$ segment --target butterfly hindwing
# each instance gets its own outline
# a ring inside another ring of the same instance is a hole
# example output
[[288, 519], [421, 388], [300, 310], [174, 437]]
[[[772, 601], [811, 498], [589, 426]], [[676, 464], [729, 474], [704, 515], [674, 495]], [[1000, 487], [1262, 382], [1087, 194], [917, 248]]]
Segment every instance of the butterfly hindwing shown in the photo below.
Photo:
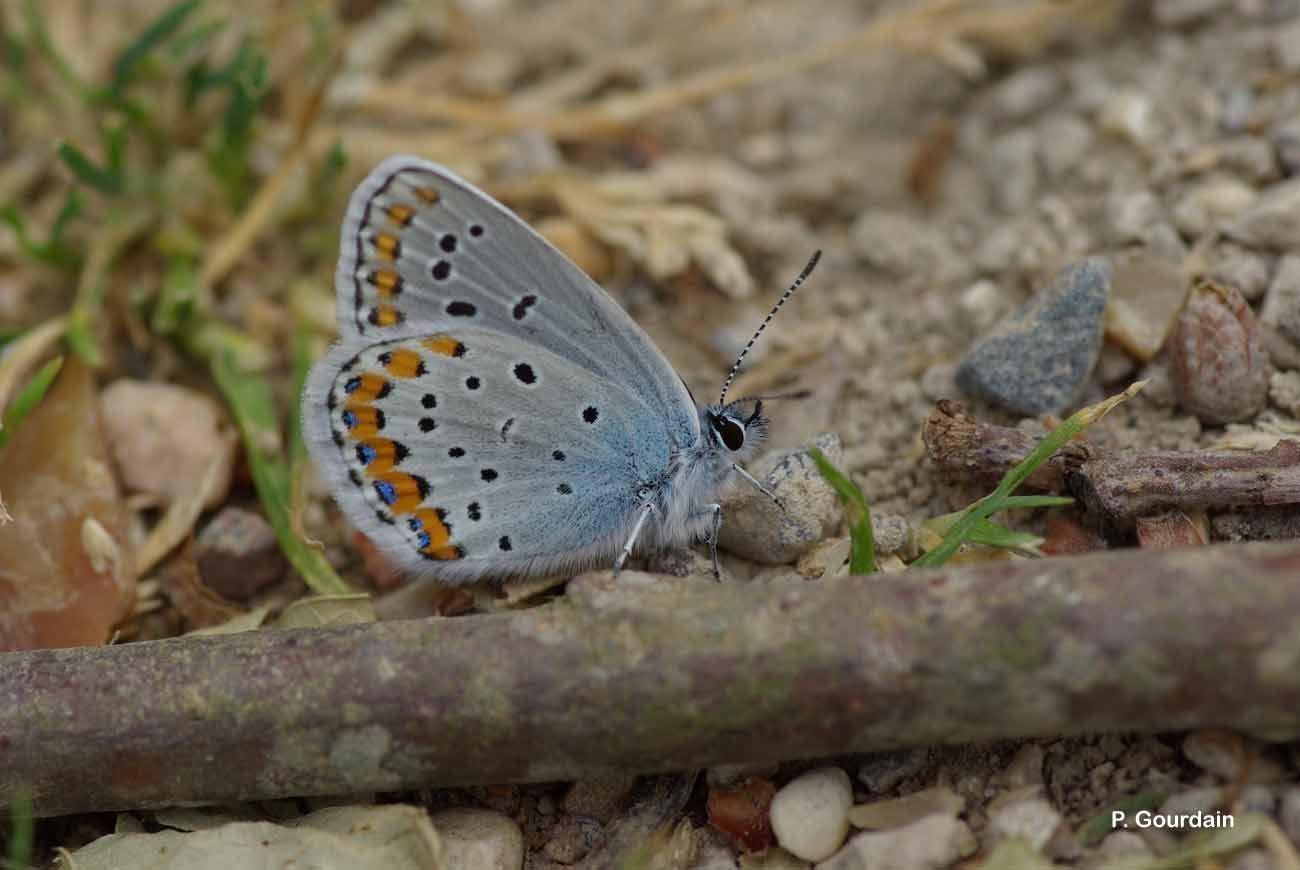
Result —
[[545, 348], [491, 329], [465, 326], [457, 330], [337, 346], [312, 372], [306, 399], [326, 413], [308, 415], [307, 436], [349, 517], [408, 570], [452, 581], [503, 579], [580, 567], [620, 542], [634, 516], [638, 486], [652, 481], [668, 464], [669, 439], [662, 420], [650, 413], [646, 402], [621, 383], [601, 378]]

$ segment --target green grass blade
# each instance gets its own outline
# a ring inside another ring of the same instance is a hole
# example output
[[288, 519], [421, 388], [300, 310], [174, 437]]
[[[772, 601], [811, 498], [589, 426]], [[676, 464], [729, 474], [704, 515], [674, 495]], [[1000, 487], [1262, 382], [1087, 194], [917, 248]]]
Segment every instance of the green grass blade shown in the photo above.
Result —
[[48, 240], [40, 243], [30, 237], [24, 220], [16, 205], [11, 202], [0, 208], [0, 221], [10, 226], [23, 253], [34, 260], [55, 266], [66, 266], [75, 264], [79, 259], [79, 253], [64, 243], [63, 236], [68, 223], [80, 213], [82, 205], [80, 194], [75, 188], [69, 191], [61, 208], [53, 223]]
[[[1147, 382], [1139, 381], [1123, 392], [1077, 412], [1046, 435], [1024, 459], [1009, 470], [993, 493], [972, 505], [953, 526], [940, 544], [914, 561], [911, 566], [921, 568], [942, 566], [960, 548], [978, 522], [1007, 507], [1010, 494], [1040, 466], [1084, 429], [1103, 416], [1116, 406], [1136, 394]], [[1012, 507], [1023, 507], [1027, 504], [1023, 500], [1010, 502]], [[1034, 499], [1043, 497], [1024, 497]]]
[[1096, 846], [1114, 829], [1111, 816], [1112, 811], [1121, 811], [1127, 814], [1133, 814], [1140, 810], [1155, 810], [1162, 806], [1168, 797], [1167, 792], [1157, 791], [1146, 791], [1123, 798], [1109, 804], [1087, 821], [1079, 831], [1080, 842], [1086, 847]]
[[263, 376], [239, 368], [234, 353], [220, 351], [212, 356], [211, 369], [215, 380], [230, 406], [242, 436], [249, 465], [257, 492], [283, 552], [316, 594], [347, 594], [355, 591], [336, 574], [321, 552], [311, 547], [294, 532], [291, 517], [291, 475], [283, 450], [277, 414], [269, 382]]
[[821, 451], [814, 447], [809, 449], [809, 453], [822, 476], [837, 494], [844, 506], [849, 523], [851, 541], [849, 570], [852, 575], [870, 574], [878, 570], [874, 550], [874, 538], [868, 505], [859, 487], [850, 479], [829, 462]]
[[13, 795], [9, 810], [10, 820], [10, 829], [8, 846], [7, 867], [17, 869], [30, 867], [34, 848], [34, 818], [31, 793], [23, 788], [19, 788]]
[[113, 172], [111, 168], [102, 168], [94, 163], [89, 157], [76, 146], [64, 140], [55, 147], [57, 154], [80, 181], [107, 195], [114, 196], [122, 192], [123, 184], [120, 174]]
[[182, 0], [161, 13], [118, 57], [114, 65], [114, 76], [109, 88], [110, 98], [116, 101], [121, 98], [141, 61], [158, 46], [179, 30], [189, 16], [202, 4], [202, 0]]
[[19, 391], [3, 414], [3, 427], [0, 431], [0, 449], [4, 446], [22, 421], [45, 395], [61, 368], [64, 360], [61, 356], [47, 362], [25, 386]]

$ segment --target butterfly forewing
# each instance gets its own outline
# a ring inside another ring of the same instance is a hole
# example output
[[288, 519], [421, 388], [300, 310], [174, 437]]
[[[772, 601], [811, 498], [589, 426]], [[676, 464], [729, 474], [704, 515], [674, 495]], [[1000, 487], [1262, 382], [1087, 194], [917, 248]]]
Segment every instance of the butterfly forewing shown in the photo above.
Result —
[[385, 160], [354, 192], [345, 217], [337, 276], [339, 319], [342, 333], [371, 338], [463, 326], [492, 327], [521, 341], [539, 344], [601, 377], [632, 383], [665, 420], [678, 440], [686, 444], [699, 433], [695, 407], [677, 375], [638, 325], [595, 283], [540, 235], [481, 191], [438, 165], [407, 156]]

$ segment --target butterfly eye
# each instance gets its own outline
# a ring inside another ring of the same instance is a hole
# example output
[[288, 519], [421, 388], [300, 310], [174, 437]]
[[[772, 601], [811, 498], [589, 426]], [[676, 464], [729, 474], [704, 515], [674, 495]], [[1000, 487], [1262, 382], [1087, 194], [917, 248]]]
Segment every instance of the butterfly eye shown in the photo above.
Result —
[[743, 447], [745, 439], [744, 427], [729, 416], [721, 415], [714, 415], [710, 417], [710, 421], [722, 444], [730, 451], [737, 451]]

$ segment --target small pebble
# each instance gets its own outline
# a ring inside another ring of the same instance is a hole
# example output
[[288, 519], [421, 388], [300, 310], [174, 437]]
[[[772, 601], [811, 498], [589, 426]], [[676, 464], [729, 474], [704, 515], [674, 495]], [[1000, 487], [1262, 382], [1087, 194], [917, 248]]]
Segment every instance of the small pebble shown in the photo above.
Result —
[[977, 847], [977, 842], [967, 825], [952, 815], [934, 814], [905, 827], [888, 831], [866, 832], [856, 835], [834, 856], [816, 866], [816, 870], [938, 870], [949, 867], [963, 857], [973, 854]]
[[444, 843], [447, 868], [473, 868], [477, 870], [521, 870], [524, 859], [524, 842], [522, 833], [514, 821], [494, 811], [475, 808], [456, 808], [439, 811], [430, 817]]
[[1045, 752], [1042, 746], [1037, 743], [1027, 743], [1018, 750], [999, 777], [1000, 783], [1010, 789], [1017, 789], [1044, 785], [1043, 769], [1045, 758]]
[[1257, 191], [1246, 183], [1231, 177], [1213, 177], [1197, 184], [1186, 191], [1174, 206], [1171, 214], [1174, 224], [1185, 236], [1196, 237], [1214, 229], [1222, 222], [1234, 219], [1246, 210], [1257, 198]]
[[1171, 373], [1179, 404], [1206, 424], [1218, 424], [1251, 418], [1263, 409], [1267, 396], [1269, 371], [1268, 360], [1255, 316], [1239, 292], [1229, 286], [1204, 281], [1194, 288], [1178, 318], [1177, 330], [1170, 343]]
[[1137, 832], [1120, 830], [1108, 834], [1098, 848], [1098, 854], [1104, 858], [1117, 858], [1123, 856], [1135, 857], [1152, 855], [1150, 848], [1142, 837]]
[[981, 279], [963, 290], [958, 298], [958, 304], [964, 319], [976, 332], [983, 332], [992, 326], [1013, 307], [1013, 302], [999, 284], [988, 279]]
[[1244, 248], [1232, 242], [1224, 241], [1216, 245], [1207, 257], [1209, 261], [1205, 274], [1217, 282], [1236, 287], [1249, 302], [1255, 302], [1263, 298], [1268, 287], [1273, 269], [1273, 257]]
[[1293, 786], [1285, 790], [1281, 797], [1278, 822], [1289, 839], [1293, 842], [1300, 842], [1300, 787]]
[[1054, 180], [1063, 179], [1076, 169], [1094, 143], [1095, 136], [1092, 127], [1076, 115], [1068, 113], [1058, 113], [1047, 116], [1039, 125], [1040, 158], [1047, 176]]
[[1005, 122], [1022, 120], [1058, 102], [1063, 90], [1064, 83], [1060, 74], [1051, 66], [1034, 66], [1020, 69], [992, 88], [989, 94], [991, 115], [997, 120]]
[[989, 823], [989, 835], [996, 840], [1011, 837], [1022, 837], [1037, 851], [1041, 851], [1062, 823], [1062, 815], [1043, 797], [1030, 797], [1009, 802], [990, 810]]
[[1265, 540], [1291, 540], [1300, 538], [1300, 505], [1278, 505], [1225, 511], [1216, 515], [1212, 521], [1216, 540], [1229, 542]]
[[965, 270], [963, 257], [959, 256], [944, 234], [936, 227], [934, 221], [892, 212], [873, 209], [864, 213], [854, 224], [850, 232], [854, 249], [863, 261], [893, 276], [904, 277], [922, 276], [941, 283], [958, 279]]
[[593, 847], [602, 841], [604, 835], [602, 826], [592, 819], [569, 817], [560, 819], [547, 833], [548, 838], [542, 847], [542, 853], [553, 861], [563, 864], [573, 864], [586, 857]]
[[1300, 118], [1291, 118], [1273, 128], [1269, 135], [1276, 153], [1281, 170], [1288, 175], [1295, 175], [1300, 174]]
[[797, 857], [812, 861], [821, 861], [831, 856], [842, 844], [849, 828], [848, 812], [852, 806], [852, 791], [848, 775], [839, 767], [822, 767], [803, 774], [781, 788], [773, 799], [771, 807], [771, 823], [779, 845]]
[[958, 368], [957, 381], [963, 390], [1027, 416], [1061, 411], [1076, 397], [1096, 362], [1102, 344], [1102, 320], [1110, 289], [1111, 268], [1104, 260], [1093, 258], [1066, 267], [1021, 308], [1003, 321], [968, 352]]
[[869, 757], [858, 770], [857, 778], [872, 795], [880, 795], [892, 790], [906, 779], [920, 773], [929, 761], [930, 751], [924, 748], [880, 753]]
[[[806, 448], [767, 453], [747, 470], [781, 500], [785, 510], [744, 480], [738, 480], [723, 501], [723, 520], [719, 545], [729, 552], [763, 564], [790, 564], [839, 526], [842, 515], [839, 501], [814, 464]], [[840, 466], [842, 452], [838, 436], [826, 432], [812, 442], [833, 465]]]
[[1300, 178], [1277, 183], [1269, 187], [1255, 200], [1253, 204], [1235, 219], [1226, 225], [1225, 230], [1230, 237], [1247, 246], [1267, 250], [1285, 251], [1294, 247], [1300, 235]]
[[622, 774], [574, 782], [567, 791], [560, 805], [564, 811], [570, 814], [590, 817], [602, 823], [610, 822], [624, 807], [637, 781], [637, 776], [629, 774]]
[[[1251, 739], [1232, 732], [1215, 729], [1207, 729], [1189, 733], [1184, 739], [1182, 749], [1184, 756], [1194, 764], [1227, 782], [1234, 782], [1247, 772], [1250, 783], [1268, 783], [1277, 781], [1283, 773], [1278, 763], [1268, 756], [1264, 747]], [[1249, 770], [1243, 770], [1244, 764]]]
[[1155, 20], [1163, 26], [1178, 26], [1196, 23], [1209, 17], [1227, 6], [1228, 0], [1156, 0], [1153, 12]]
[[1269, 287], [1261, 311], [1260, 320], [1263, 325], [1276, 330], [1294, 344], [1300, 345], [1300, 254], [1288, 254], [1279, 259], [1275, 275]]
[[273, 529], [260, 514], [237, 507], [225, 507], [197, 535], [195, 555], [200, 577], [204, 584], [225, 598], [242, 602], [283, 576], [286, 563]]
[[1285, 72], [1292, 73], [1300, 72], [1300, 18], [1275, 30], [1273, 37], [1273, 53], [1278, 66]]
[[982, 171], [994, 207], [1008, 214], [1020, 213], [1032, 206], [1039, 192], [1040, 172], [1038, 154], [1038, 136], [1032, 128], [1019, 128], [999, 135], [989, 142], [982, 161]]
[[960, 795], [945, 786], [937, 786], [900, 797], [854, 806], [849, 813], [849, 821], [855, 827], [873, 830], [886, 830], [905, 826], [933, 814], [957, 815], [965, 810], [965, 801]]
[[1159, 814], [1166, 816], [1184, 816], [1196, 814], [1205, 814], [1218, 810], [1222, 803], [1222, 790], [1216, 786], [1189, 789], [1173, 795], [1166, 799], [1159, 809]]
[[1296, 419], [1300, 419], [1300, 371], [1280, 371], [1275, 373], [1270, 377], [1269, 392], [1269, 398], [1273, 405]]
[[1142, 91], [1125, 89], [1112, 93], [1099, 110], [1099, 124], [1104, 131], [1120, 137], [1137, 146], [1144, 147], [1154, 144], [1162, 133], [1156, 120], [1154, 105], [1150, 96]]
[[1106, 312], [1105, 327], [1107, 336], [1139, 361], [1145, 362], [1154, 358], [1164, 345], [1187, 294], [1187, 283], [1179, 264], [1141, 250], [1124, 253], [1116, 258], [1113, 272], [1111, 293]]
[[1151, 190], [1136, 190], [1117, 189], [1111, 192], [1106, 201], [1105, 223], [1112, 240], [1118, 244], [1143, 243], [1147, 240], [1152, 228], [1166, 222], [1165, 209], [1159, 198]]
[[[107, 440], [122, 478], [129, 489], [152, 494], [168, 503], [189, 497], [198, 489], [213, 463], [232, 464], [231, 443], [221, 432], [222, 415], [216, 404], [205, 395], [189, 389], [165, 383], [120, 379], [106, 386], [100, 397]], [[217, 488], [204, 506], [210, 508], [222, 504], [228, 488], [229, 470], [225, 482]]]

